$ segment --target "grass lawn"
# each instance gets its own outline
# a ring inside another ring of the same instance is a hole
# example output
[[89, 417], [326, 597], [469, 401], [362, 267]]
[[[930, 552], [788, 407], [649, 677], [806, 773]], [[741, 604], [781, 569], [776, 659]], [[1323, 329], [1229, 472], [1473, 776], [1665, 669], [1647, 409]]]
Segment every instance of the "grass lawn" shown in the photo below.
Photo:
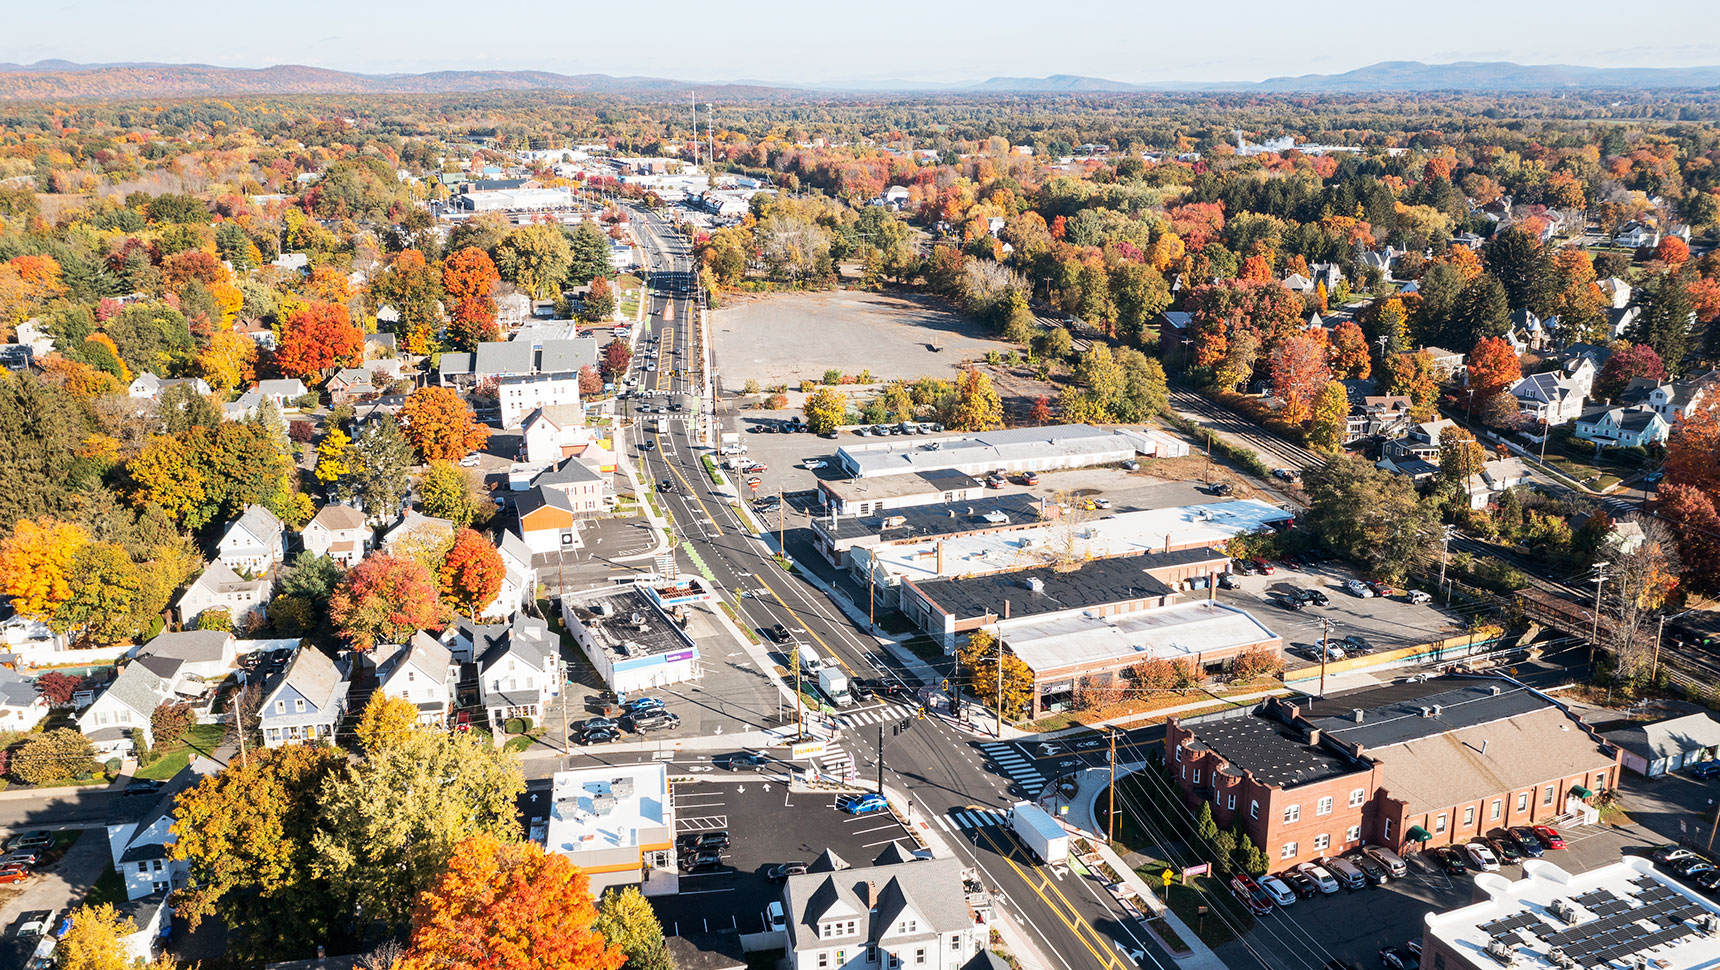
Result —
[[1560, 472], [1580, 482], [1597, 491], [1603, 491], [1621, 481], [1620, 475], [1599, 468], [1593, 464], [1582, 461], [1561, 453], [1550, 447], [1545, 457], [1545, 462]]
[[192, 753], [212, 757], [226, 734], [227, 726], [223, 724], [194, 725], [177, 745], [146, 767], [141, 768], [135, 773], [134, 778], [145, 780], [168, 780], [188, 765]]
[[104, 904], [118, 905], [127, 901], [127, 892], [123, 880], [113, 868], [106, 866], [84, 899], [84, 905], [93, 906]]

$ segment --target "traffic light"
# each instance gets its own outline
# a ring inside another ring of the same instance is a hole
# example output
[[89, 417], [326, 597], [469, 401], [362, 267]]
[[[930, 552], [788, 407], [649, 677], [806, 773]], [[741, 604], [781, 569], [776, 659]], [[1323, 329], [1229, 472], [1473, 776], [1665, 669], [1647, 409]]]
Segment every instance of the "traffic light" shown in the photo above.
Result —
[[922, 720], [926, 718], [928, 711], [926, 707], [923, 704], [919, 709], [917, 715], [917, 719]]
[[950, 688], [950, 682], [948, 678], [942, 679], [941, 689], [947, 692]]

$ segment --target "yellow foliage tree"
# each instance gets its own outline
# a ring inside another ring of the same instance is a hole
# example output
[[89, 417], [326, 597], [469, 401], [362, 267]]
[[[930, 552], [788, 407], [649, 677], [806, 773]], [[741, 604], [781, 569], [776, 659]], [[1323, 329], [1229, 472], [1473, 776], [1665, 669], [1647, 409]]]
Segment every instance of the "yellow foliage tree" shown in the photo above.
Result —
[[0, 547], [0, 591], [10, 597], [16, 613], [28, 619], [49, 620], [71, 595], [70, 570], [75, 555], [90, 539], [81, 527], [49, 518], [20, 520]]
[[71, 926], [55, 947], [55, 961], [60, 970], [129, 970], [132, 964], [122, 940], [138, 931], [133, 920], [119, 917], [112, 905], [104, 903], [94, 906], [84, 906], [73, 912]]
[[401, 698], [389, 697], [379, 690], [373, 693], [364, 710], [355, 732], [364, 752], [373, 753], [394, 746], [408, 738], [418, 725], [418, 710], [411, 702]]

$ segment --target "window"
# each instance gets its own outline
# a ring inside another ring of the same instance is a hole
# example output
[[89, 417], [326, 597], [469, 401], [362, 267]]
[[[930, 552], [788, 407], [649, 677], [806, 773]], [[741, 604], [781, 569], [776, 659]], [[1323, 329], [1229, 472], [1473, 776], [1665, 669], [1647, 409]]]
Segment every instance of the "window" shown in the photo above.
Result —
[[138, 862], [138, 872], [141, 874], [147, 874], [149, 870], [148, 863], [146, 862]]
[[878, 962], [878, 948], [876, 944], [868, 944], [866, 951], [866, 962], [870, 963], [874, 963]]
[[160, 872], [163, 868], [163, 864], [161, 860], [153, 860], [153, 870], [156, 872]]
[[1525, 792], [1518, 795], [1516, 810], [1520, 812], [1528, 809], [1529, 793]]
[[854, 920], [850, 920], [845, 924], [844, 935], [854, 935], [856, 931], [857, 922]]
[[915, 964], [923, 966], [926, 962], [927, 951], [924, 947], [916, 949]]
[[1433, 964], [1435, 970], [1444, 970], [1446, 964], [1444, 952], [1435, 952]]
[[284, 700], [277, 700], [275, 704], [275, 711], [277, 714], [281, 714], [285, 713], [286, 707]]
[[1181, 776], [1184, 780], [1188, 778], [1188, 765], [1183, 765], [1181, 769]]
[[305, 709], [305, 702], [303, 698], [296, 698], [294, 703], [295, 713], [303, 713]]
[[829, 964], [829, 953], [821, 951], [818, 955], [817, 964], [818, 968], [826, 968]]
[[1318, 800], [1317, 805], [1317, 816], [1323, 816], [1328, 815], [1332, 813], [1334, 801], [1332, 797], [1328, 796]]
[[1198, 768], [1193, 771], [1192, 784], [1199, 785], [1201, 778], [1201, 772]]
[[1496, 798], [1491, 802], [1490, 816], [1490, 820], [1495, 821], [1499, 820], [1502, 816], [1502, 808], [1503, 800]]
[[[899, 926], [898, 932], [910, 934], [917, 932], [917, 920], [904, 920]], [[852, 921], [848, 924], [852, 933], [855, 924]]]
[[1555, 786], [1549, 785], [1544, 788], [1542, 805], [1552, 805], [1554, 801]]
[[1234, 793], [1228, 795], [1227, 800], [1227, 809], [1234, 810], [1236, 806], [1236, 797]]
[[1360, 840], [1360, 825], [1352, 825], [1347, 829], [1345, 837], [1346, 843], [1353, 843]]
[[1259, 806], [1257, 800], [1251, 800], [1249, 811], [1250, 818], [1257, 819], [1259, 818], [1258, 812]]
[[845, 963], [846, 951], [838, 949], [835, 954], [835, 963], [837, 967], [842, 967]]
[[1290, 805], [1285, 808], [1283, 815], [1283, 819], [1285, 823], [1293, 823], [1299, 821], [1300, 817], [1300, 805]]
[[1382, 839], [1389, 841], [1391, 837], [1391, 832], [1392, 824], [1390, 819], [1385, 819], [1383, 825]]
[[1475, 815], [1475, 808], [1469, 807], [1464, 810], [1464, 825], [1466, 828], [1474, 825]]
[[892, 970], [896, 970], [900, 965], [900, 956], [893, 952], [889, 954], [888, 967]]
[[950, 950], [953, 952], [959, 952], [960, 948], [960, 937], [957, 935], [952, 935], [950, 939]]
[[1328, 834], [1318, 834], [1313, 841], [1313, 850], [1317, 852], [1326, 850], [1330, 843]]
[[1445, 814], [1441, 814], [1436, 817], [1435, 828], [1435, 833], [1442, 833], [1446, 831], [1447, 825], [1447, 818]]
[[1298, 853], [1298, 843], [1294, 842], [1288, 842], [1283, 845], [1281, 852], [1281, 859], [1287, 859], [1294, 858]]
[[1355, 789], [1350, 794], [1348, 803], [1350, 807], [1357, 807], [1363, 804], [1365, 797], [1365, 793], [1363, 789]]
[[1175, 754], [1175, 760], [1180, 763], [1183, 760], [1182, 755], [1182, 749], [1179, 744], [1174, 750]]
[[1596, 774], [1593, 788], [1598, 791], [1606, 787], [1607, 774], [1604, 772]]

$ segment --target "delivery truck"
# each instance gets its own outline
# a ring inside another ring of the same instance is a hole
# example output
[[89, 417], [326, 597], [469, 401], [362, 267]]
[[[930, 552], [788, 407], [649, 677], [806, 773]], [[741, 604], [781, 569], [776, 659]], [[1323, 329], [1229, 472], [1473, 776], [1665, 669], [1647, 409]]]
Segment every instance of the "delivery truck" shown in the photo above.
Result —
[[1032, 802], [1023, 801], [1015, 804], [1011, 811], [1011, 826], [1018, 839], [1044, 864], [1061, 863], [1067, 858], [1069, 846], [1069, 836], [1067, 831], [1056, 819]]
[[817, 671], [819, 689], [838, 707], [846, 707], [854, 704], [845, 673], [839, 667], [825, 666]]

